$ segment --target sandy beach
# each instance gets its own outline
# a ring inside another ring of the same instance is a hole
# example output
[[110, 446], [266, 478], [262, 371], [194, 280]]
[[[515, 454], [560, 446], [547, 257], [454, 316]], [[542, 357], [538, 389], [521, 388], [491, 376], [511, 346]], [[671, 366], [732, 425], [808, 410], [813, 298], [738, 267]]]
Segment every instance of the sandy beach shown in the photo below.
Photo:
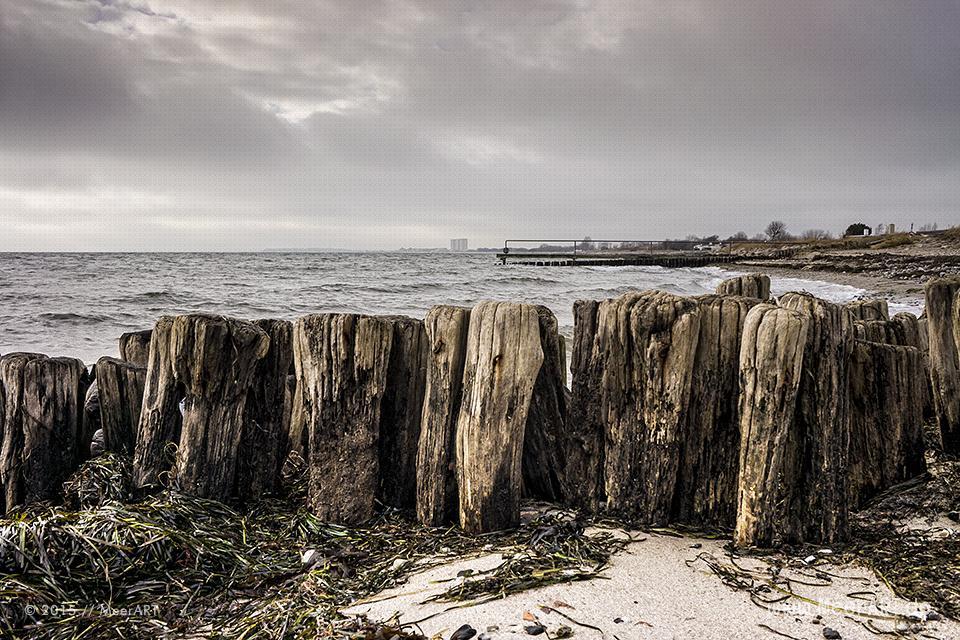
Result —
[[[779, 555], [764, 558], [731, 558], [723, 540], [630, 532], [635, 541], [611, 560], [611, 564], [597, 579], [551, 586], [481, 603], [424, 602], [459, 581], [468, 580], [464, 574], [492, 569], [502, 561], [499, 553], [457, 561], [413, 575], [405, 585], [352, 605], [344, 613], [414, 625], [429, 637], [447, 637], [464, 623], [490, 638], [525, 638], [536, 624], [544, 625], [546, 638], [563, 637], [572, 630], [574, 637], [667, 640], [694, 638], [704, 640], [789, 637], [808, 640], [825, 637], [827, 627], [850, 639], [873, 638], [879, 633], [902, 633], [909, 637], [960, 638], [960, 623], [943, 619], [926, 621], [931, 609], [927, 604], [898, 599], [875, 573], [855, 565], [834, 564], [828, 549], [809, 557], [806, 568], [802, 559]], [[731, 588], [709, 566], [735, 571], [746, 582], [739, 588]], [[769, 586], [775, 573], [779, 577], [777, 589]], [[788, 561], [792, 568], [774, 568]]]

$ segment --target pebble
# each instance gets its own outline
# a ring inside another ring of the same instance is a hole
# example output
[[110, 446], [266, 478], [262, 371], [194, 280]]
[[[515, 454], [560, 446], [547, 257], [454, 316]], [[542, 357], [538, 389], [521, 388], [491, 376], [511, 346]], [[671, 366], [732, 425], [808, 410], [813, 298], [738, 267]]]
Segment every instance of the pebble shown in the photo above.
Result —
[[477, 631], [470, 624], [465, 624], [460, 627], [450, 636], [450, 640], [468, 640], [476, 635]]
[[546, 629], [543, 625], [539, 624], [535, 624], [533, 625], [529, 625], [524, 627], [525, 632], [529, 635], [539, 635], [544, 633]]
[[693, 549], [698, 549], [702, 548], [702, 544], [700, 543], [695, 543], [689, 546]]
[[837, 631], [829, 627], [823, 627], [823, 637], [829, 640], [839, 640], [842, 638], [841, 634]]
[[573, 635], [573, 629], [566, 625], [561, 625], [557, 630], [554, 635], [554, 637], [559, 639], [568, 638]]
[[935, 611], [929, 611], [926, 615], [926, 621], [938, 621], [942, 620], [942, 616]]

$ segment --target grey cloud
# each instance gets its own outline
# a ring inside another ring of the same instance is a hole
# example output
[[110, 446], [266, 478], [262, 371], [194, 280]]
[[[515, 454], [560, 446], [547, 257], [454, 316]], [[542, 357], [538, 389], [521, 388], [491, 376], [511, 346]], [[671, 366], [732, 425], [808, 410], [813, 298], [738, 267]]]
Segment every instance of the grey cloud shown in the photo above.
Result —
[[448, 236], [469, 235], [475, 244], [495, 245], [505, 235], [669, 235], [760, 230], [771, 216], [785, 218], [791, 227], [841, 228], [849, 221], [960, 224], [960, 7], [954, 2], [656, 2], [650, 0], [581, 2], [233, 2], [74, 2], [13, 0], [0, 9], [0, 210], [9, 229], [0, 249], [259, 248], [270, 246], [379, 246], [443, 244]]

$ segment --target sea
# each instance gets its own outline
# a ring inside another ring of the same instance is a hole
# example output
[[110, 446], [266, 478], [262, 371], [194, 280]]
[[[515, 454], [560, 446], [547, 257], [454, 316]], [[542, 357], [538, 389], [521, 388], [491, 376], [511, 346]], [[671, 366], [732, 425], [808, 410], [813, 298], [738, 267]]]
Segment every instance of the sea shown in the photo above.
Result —
[[[294, 319], [311, 313], [348, 312], [367, 314], [402, 314], [422, 318], [431, 306], [441, 304], [470, 306], [484, 300], [506, 300], [547, 305], [557, 315], [561, 333], [570, 339], [573, 332], [572, 306], [576, 299], [606, 299], [633, 290], [659, 289], [687, 296], [713, 292], [719, 281], [741, 272], [717, 268], [607, 267], [543, 267], [499, 264], [493, 254], [473, 252], [334, 252], [290, 253], [268, 252], [260, 253], [0, 253], [0, 354], [28, 351], [76, 357], [91, 365], [103, 355], [118, 356], [117, 339], [122, 332], [151, 328], [160, 316], [204, 311], [247, 319], [272, 318]], [[866, 292], [853, 286], [797, 278], [773, 277], [772, 292], [807, 291], [836, 303], [865, 296]], [[890, 302], [891, 311], [921, 312], [915, 301]]]

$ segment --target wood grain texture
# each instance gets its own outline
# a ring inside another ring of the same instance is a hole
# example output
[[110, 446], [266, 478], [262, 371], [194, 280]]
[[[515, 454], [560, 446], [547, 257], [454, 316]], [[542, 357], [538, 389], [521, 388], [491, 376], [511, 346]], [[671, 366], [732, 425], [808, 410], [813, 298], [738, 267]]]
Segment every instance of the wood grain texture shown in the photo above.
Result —
[[752, 308], [746, 316], [739, 359], [740, 377], [739, 416], [741, 440], [739, 453], [738, 502], [734, 541], [737, 545], [767, 547], [777, 545], [793, 535], [788, 529], [793, 525], [790, 512], [799, 472], [799, 443], [795, 427], [797, 404], [809, 321], [804, 314], [768, 304], [761, 304]]
[[886, 299], [869, 299], [849, 302], [844, 305], [850, 312], [854, 320], [866, 321], [877, 320], [890, 320], [888, 305]]
[[146, 367], [148, 363], [152, 330], [141, 330], [143, 331], [130, 332], [122, 334], [119, 339], [119, 347], [120, 359], [135, 365]]
[[102, 357], [97, 364], [97, 383], [99, 394], [100, 423], [103, 430], [104, 449], [130, 456], [134, 456], [136, 437], [143, 401], [147, 368], [127, 361], [109, 357]]
[[526, 424], [534, 388], [543, 360], [538, 309], [532, 305], [498, 302], [483, 302], [471, 311], [463, 380], [463, 395], [457, 423], [457, 460], [460, 524], [467, 533], [480, 533], [511, 528], [519, 525], [521, 489], [521, 464]]
[[930, 280], [925, 287], [925, 311], [929, 350], [930, 374], [935, 415], [940, 428], [944, 451], [954, 455], [960, 454], [960, 352], [958, 348], [960, 328], [960, 299], [960, 276]]
[[351, 314], [318, 314], [297, 319], [294, 330], [294, 357], [309, 444], [309, 481], [308, 500], [311, 510], [323, 520], [346, 524], [361, 523], [373, 517], [379, 486], [379, 435], [382, 400], [385, 392], [393, 332], [392, 323], [381, 318]]
[[456, 426], [459, 415], [463, 386], [463, 375], [469, 329], [470, 309], [456, 306], [435, 306], [428, 311], [425, 320], [425, 328], [428, 344], [427, 371], [417, 461], [417, 492], [416, 505], [418, 521], [429, 526], [441, 526], [459, 520], [459, 500], [456, 478]]
[[716, 291], [717, 295], [732, 295], [758, 299], [762, 301], [767, 301], [770, 297], [770, 279], [768, 275], [754, 273], [728, 279], [723, 281], [717, 286]]
[[595, 512], [605, 500], [603, 481], [604, 453], [604, 433], [601, 403], [603, 359], [595, 350], [597, 327], [597, 314], [600, 302], [591, 300], [578, 300], [573, 305], [574, 327], [571, 355], [571, 395], [565, 447], [566, 459], [566, 484], [568, 488], [568, 500], [573, 504], [588, 511]]

